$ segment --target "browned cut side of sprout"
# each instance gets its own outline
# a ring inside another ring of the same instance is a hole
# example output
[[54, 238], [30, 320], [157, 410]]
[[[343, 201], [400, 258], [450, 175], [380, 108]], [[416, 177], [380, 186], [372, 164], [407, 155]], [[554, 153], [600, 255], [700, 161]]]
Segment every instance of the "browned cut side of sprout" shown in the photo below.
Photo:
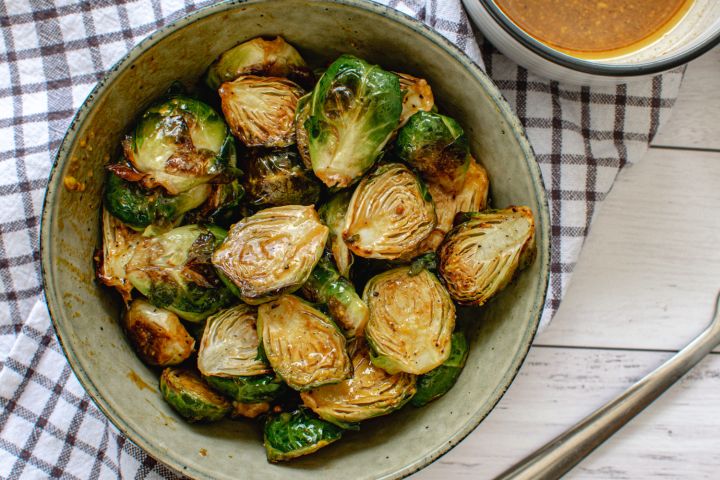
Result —
[[274, 77], [263, 77], [247, 75], [230, 82], [222, 84], [218, 92], [221, 98], [223, 112], [233, 134], [247, 146], [284, 147], [291, 145], [295, 142], [295, 113], [298, 100], [304, 93], [301, 87], [286, 78]]
[[145, 362], [151, 365], [164, 366], [176, 365], [188, 359], [194, 350], [195, 342], [180, 321], [177, 315], [169, 311], [156, 307], [142, 299], [136, 299], [132, 303], [124, 319], [124, 327], [138, 354]]
[[384, 164], [362, 180], [353, 194], [347, 210], [342, 237], [352, 252], [361, 257], [380, 259], [395, 259], [415, 249], [432, 231], [436, 224], [436, 217], [432, 201], [426, 188], [408, 168], [398, 163]]
[[310, 155], [310, 151], [308, 134], [305, 127], [305, 123], [310, 113], [310, 102], [312, 93], [309, 93], [298, 100], [295, 117], [295, 129], [297, 149], [304, 164], [309, 170], [312, 170], [312, 161]]
[[245, 218], [232, 226], [226, 239], [213, 255], [213, 264], [238, 287], [241, 297], [246, 303], [255, 304], [263, 303], [279, 296], [283, 293], [297, 290], [305, 283], [321, 256], [329, 233], [328, 228], [322, 224], [313, 206], [290, 205], [265, 209], [252, 216]]
[[425, 79], [412, 76], [404, 73], [394, 72], [399, 77], [401, 90], [403, 95], [402, 110], [399, 127], [403, 126], [411, 116], [419, 111], [431, 111], [434, 106], [434, 98], [432, 90], [430, 86]]
[[258, 325], [265, 354], [275, 372], [294, 390], [304, 390], [341, 381], [351, 375], [351, 363], [346, 351], [346, 343], [345, 338], [338, 328], [328, 317], [308, 303], [293, 295], [284, 295], [278, 299], [260, 306], [258, 310]]
[[126, 266], [134, 254], [134, 249], [142, 240], [142, 235], [128, 227], [112, 215], [106, 209], [102, 210], [103, 249], [96, 254], [97, 269], [96, 273], [98, 280], [106, 286], [113, 287], [120, 293], [126, 304], [130, 303], [133, 287], [127, 277]]
[[464, 214], [464, 221], [451, 230], [439, 250], [439, 271], [453, 299], [462, 304], [469, 305], [482, 305], [511, 281], [518, 270], [523, 268], [533, 260], [535, 249], [535, 228], [533, 213], [528, 207], [518, 206], [499, 210], [489, 210], [484, 212]]
[[363, 298], [370, 309], [370, 317], [365, 331], [368, 342], [372, 350], [372, 362], [389, 373], [405, 372], [419, 375], [427, 372], [442, 364], [450, 356], [452, 334], [455, 324], [455, 307], [448, 293], [434, 274], [425, 269], [413, 275], [408, 267], [400, 267], [374, 276], [365, 287]]

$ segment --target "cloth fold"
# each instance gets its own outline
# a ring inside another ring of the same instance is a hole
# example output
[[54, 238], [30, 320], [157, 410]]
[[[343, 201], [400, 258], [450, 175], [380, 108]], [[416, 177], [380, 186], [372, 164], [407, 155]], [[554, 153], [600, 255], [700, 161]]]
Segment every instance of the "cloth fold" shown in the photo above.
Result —
[[[54, 154], [75, 112], [93, 86], [115, 62], [146, 35], [192, 11], [215, 2], [187, 0], [18, 0], [0, 3], [0, 198], [4, 207], [0, 211], [0, 472], [0, 478], [114, 478], [166, 478], [174, 475], [119, 433], [93, 404], [69, 368], [52, 329], [42, 295], [38, 242], [42, 200]], [[619, 170], [640, 158], [674, 104], [682, 77], [682, 69], [626, 85], [598, 88], [569, 86], [539, 78], [505, 58], [473, 31], [459, 0], [385, 0], [379, 1], [425, 22], [461, 48], [496, 82], [524, 125], [539, 162], [550, 201], [552, 239], [550, 287], [541, 325], [547, 327], [561, 300], [594, 215], [610, 189]]]

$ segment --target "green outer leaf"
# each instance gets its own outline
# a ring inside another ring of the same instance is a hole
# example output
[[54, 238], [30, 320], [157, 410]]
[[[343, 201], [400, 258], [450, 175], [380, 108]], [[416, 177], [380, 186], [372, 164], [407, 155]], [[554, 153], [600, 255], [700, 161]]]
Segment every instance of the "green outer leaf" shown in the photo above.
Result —
[[469, 351], [466, 337], [464, 333], [460, 331], [455, 331], [452, 336], [451, 355], [442, 365], [419, 377], [417, 381], [417, 392], [410, 402], [414, 407], [420, 407], [444, 395], [453, 387], [464, 367], [468, 356]]
[[206, 382], [214, 389], [229, 397], [235, 401], [243, 403], [255, 403], [274, 400], [285, 392], [286, 387], [278, 377], [271, 374], [266, 375], [229, 377], [209, 376], [205, 378]]
[[329, 187], [346, 187], [361, 177], [373, 164], [399, 123], [403, 97], [398, 76], [350, 55], [341, 55], [321, 77], [312, 94], [309, 116], [305, 122], [312, 165], [317, 176]]
[[206, 421], [210, 422], [219, 420], [226, 416], [232, 408], [229, 402], [211, 390], [201, 378], [187, 370], [179, 368], [166, 368], [160, 378], [160, 390], [166, 402], [182, 416], [190, 422]]
[[316, 417], [309, 410], [300, 409], [290, 413], [284, 413], [269, 416], [264, 427], [264, 443], [268, 461], [273, 462], [285, 461], [311, 453], [341, 438], [343, 430], [339, 427]]

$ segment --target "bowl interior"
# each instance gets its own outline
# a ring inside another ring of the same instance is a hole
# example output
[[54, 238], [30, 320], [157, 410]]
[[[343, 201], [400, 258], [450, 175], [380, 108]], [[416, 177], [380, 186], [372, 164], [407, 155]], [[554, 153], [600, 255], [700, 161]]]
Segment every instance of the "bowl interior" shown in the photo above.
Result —
[[[548, 273], [548, 213], [539, 170], [518, 122], [494, 86], [471, 62], [435, 33], [402, 15], [381, 6], [352, 0], [334, 2], [290, 0], [283, 2], [263, 1], [217, 4], [158, 32], [134, 49], [93, 92], [79, 113], [62, 146], [49, 184], [42, 226], [42, 260], [47, 299], [58, 335], [73, 369], [88, 392], [118, 428], [149, 453], [183, 473], [198, 478], [236, 478], [239, 471], [247, 479], [314, 478], [396, 478], [421, 468], [461, 440], [491, 410], [512, 380], [526, 354], [535, 331], [544, 300]], [[182, 421], [163, 401], [157, 389], [158, 372], [146, 367], [131, 350], [119, 325], [120, 305], [112, 293], [95, 285], [92, 253], [99, 244], [99, 218], [104, 164], [117, 153], [118, 142], [142, 109], [164, 92], [173, 80], [195, 81], [218, 54], [238, 43], [259, 35], [282, 35], [312, 62], [327, 62], [343, 52], [352, 53], [389, 68], [425, 77], [432, 86], [442, 110], [457, 118], [467, 131], [475, 155], [489, 170], [494, 205], [528, 204], [537, 215], [539, 256], [531, 268], [484, 309], [463, 312], [475, 325], [468, 365], [450, 394], [423, 409], [406, 408], [395, 414], [366, 423], [358, 433], [348, 433], [342, 441], [289, 465], [277, 466], [266, 463], [259, 426], [253, 421], [227, 421], [211, 425], [190, 425]], [[85, 191], [68, 191], [62, 182], [69, 174], [85, 184]]]

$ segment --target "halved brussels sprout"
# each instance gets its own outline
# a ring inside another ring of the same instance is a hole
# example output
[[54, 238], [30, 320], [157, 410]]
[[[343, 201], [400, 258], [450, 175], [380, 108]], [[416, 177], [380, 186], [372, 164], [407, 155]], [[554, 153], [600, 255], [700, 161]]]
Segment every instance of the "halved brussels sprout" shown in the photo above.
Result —
[[198, 208], [189, 212], [183, 217], [183, 221], [187, 223], [213, 224], [224, 226], [228, 226], [236, 221], [239, 217], [241, 213], [241, 200], [244, 198], [245, 192], [239, 180], [235, 179], [231, 183], [211, 185], [211, 191], [207, 200]]
[[149, 365], [168, 366], [178, 364], [189, 358], [193, 351], [195, 345], [195, 341], [188, 332], [174, 313], [157, 307], [142, 299], [135, 299], [132, 303], [124, 318], [124, 327], [139, 356]]
[[328, 317], [308, 303], [293, 295], [283, 295], [278, 299], [260, 306], [258, 310], [258, 329], [265, 354], [274, 371], [294, 390], [305, 390], [331, 383], [336, 383], [348, 377], [351, 372], [351, 364], [346, 351], [346, 341], [339, 329]]
[[223, 377], [252, 376], [271, 373], [270, 367], [258, 358], [258, 350], [259, 342], [256, 328], [257, 312], [256, 308], [241, 304], [234, 307], [223, 310], [208, 318], [198, 353], [198, 368], [204, 376], [219, 376]]
[[339, 272], [345, 278], [350, 279], [350, 270], [354, 261], [354, 257], [342, 237], [342, 233], [344, 226], [346, 213], [352, 196], [352, 191], [348, 190], [343, 190], [335, 195], [326, 203], [319, 208], [318, 212], [320, 216], [329, 229], [329, 246]]
[[356, 292], [352, 283], [340, 275], [330, 258], [323, 256], [304, 285], [301, 290], [304, 296], [312, 302], [326, 304], [331, 316], [342, 330], [348, 339], [362, 334], [368, 319], [368, 308]]
[[151, 238], [146, 238], [135, 247], [133, 255], [126, 268], [128, 279], [136, 289], [148, 298], [149, 302], [158, 307], [170, 310], [185, 320], [196, 322], [203, 320], [230, 302], [232, 295], [219, 279], [211, 263], [212, 252], [224, 233], [221, 229], [216, 237], [217, 227], [203, 227], [196, 225], [187, 225]]
[[240, 76], [250, 74], [264, 76], [287, 77], [298, 83], [305, 85], [312, 83], [312, 74], [301, 56], [294, 47], [288, 44], [281, 36], [269, 41], [259, 37], [243, 43], [225, 52], [209, 67], [204, 80], [210, 89], [215, 90], [223, 83], [235, 80]]
[[248, 75], [239, 77], [234, 81], [222, 84], [218, 92], [221, 98], [223, 112], [233, 134], [247, 146], [284, 147], [291, 145], [295, 142], [294, 118], [298, 100], [304, 93], [301, 87], [289, 80], [278, 77], [263, 77]]
[[451, 354], [451, 338], [455, 323], [455, 307], [448, 293], [436, 277], [428, 269], [411, 276], [408, 267], [400, 267], [373, 277], [364, 289], [363, 298], [370, 309], [370, 316], [366, 331], [366, 337], [371, 348], [372, 363], [390, 373], [405, 372], [418, 375], [426, 373], [442, 364]]
[[468, 213], [463, 215], [463, 222], [450, 231], [438, 251], [440, 260], [439, 271], [453, 299], [464, 305], [482, 305], [511, 281], [516, 272], [528, 265], [533, 259], [535, 251], [535, 229], [532, 211], [528, 207], [517, 206], [499, 210], [490, 210], [479, 213]]
[[234, 418], [242, 417], [247, 418], [255, 418], [270, 411], [270, 405], [268, 402], [246, 403], [234, 402], [231, 416]]
[[395, 72], [399, 78], [401, 90], [403, 94], [402, 112], [400, 118], [400, 127], [404, 126], [412, 115], [420, 111], [431, 111], [434, 107], [434, 97], [430, 86], [425, 79], [415, 77], [407, 74]]
[[304, 124], [307, 131], [310, 156], [316, 176], [329, 187], [347, 187], [360, 177], [373, 165], [398, 124], [402, 108], [402, 97], [399, 78], [393, 74], [350, 55], [343, 55], [329, 66], [316, 85], [310, 101], [310, 113]]
[[296, 145], [299, 153], [304, 164], [308, 169], [312, 170], [312, 163], [310, 155], [308, 134], [305, 128], [305, 123], [310, 113], [310, 101], [313, 93], [308, 93], [299, 99], [297, 104], [295, 116], [295, 123]]
[[300, 394], [305, 405], [325, 420], [345, 428], [370, 418], [388, 414], [400, 408], [412, 398], [416, 390], [416, 376], [405, 373], [389, 374], [372, 363], [365, 340], [356, 339], [352, 354], [353, 376], [337, 384], [324, 386]]
[[262, 374], [264, 375], [228, 377], [210, 376], [205, 378], [208, 384], [214, 389], [222, 393], [237, 402], [244, 403], [255, 403], [275, 400], [286, 391], [286, 387], [276, 375], [272, 374]]
[[231, 411], [232, 406], [225, 398], [217, 394], [212, 390], [194, 373], [186, 369], [169, 367], [163, 370], [160, 380], [160, 390], [166, 402], [188, 421], [193, 422], [207, 421], [208, 422], [220, 420]]
[[342, 435], [342, 428], [318, 418], [307, 409], [300, 409], [291, 413], [287, 412], [269, 416], [264, 427], [264, 443], [268, 461], [273, 463], [289, 460], [312, 453], [340, 439]]
[[419, 246], [417, 250], [410, 255], [406, 255], [402, 258], [412, 258], [421, 253], [436, 251], [448, 232], [452, 229], [455, 216], [462, 212], [478, 212], [487, 208], [487, 199], [489, 187], [489, 181], [485, 169], [472, 158], [467, 173], [464, 177], [464, 181], [459, 191], [455, 192], [449, 192], [439, 185], [433, 182], [428, 182], [427, 187], [432, 197], [438, 221], [434, 230]]
[[417, 381], [417, 392], [413, 397], [411, 401], [412, 405], [418, 407], [425, 405], [447, 393], [455, 384], [465, 365], [469, 351], [466, 338], [464, 332], [456, 332], [452, 334], [451, 352], [450, 357], [440, 366], [419, 377]]
[[221, 272], [237, 286], [243, 301], [250, 304], [258, 304], [279, 297], [282, 293], [296, 291], [305, 283], [321, 256], [328, 234], [328, 228], [321, 223], [313, 206], [292, 206], [268, 208], [242, 220], [231, 227], [228, 237], [213, 255], [213, 263]]
[[98, 280], [106, 286], [113, 287], [120, 293], [126, 304], [130, 302], [133, 285], [128, 279], [126, 267], [133, 255], [135, 247], [143, 240], [141, 235], [127, 226], [103, 208], [102, 215], [102, 250], [97, 252], [95, 258], [97, 265], [96, 273]]
[[[125, 157], [137, 171], [136, 176], [127, 180], [139, 180], [147, 189], [162, 185], [172, 196], [187, 191], [196, 186], [216, 180], [219, 175], [226, 172], [231, 149], [232, 137], [222, 117], [210, 106], [198, 100], [180, 95], [176, 95], [151, 107], [141, 116], [132, 132], [123, 142]], [[116, 168], [115, 173], [121, 174]]]
[[168, 195], [161, 189], [146, 190], [136, 183], [129, 182], [111, 172], [108, 176], [105, 184], [104, 199], [105, 208], [116, 217], [136, 229], [143, 229], [151, 224], [164, 225], [170, 225], [182, 218], [185, 213], [203, 204], [210, 195], [212, 188], [209, 184], [201, 184], [175, 196]]
[[318, 201], [321, 189], [321, 184], [310, 171], [305, 168], [298, 154], [291, 149], [255, 149], [251, 154], [247, 164], [243, 168], [246, 172], [243, 182], [249, 204], [254, 207], [280, 206], [287, 205], [312, 205]]
[[450, 191], [457, 191], [461, 186], [470, 161], [468, 141], [461, 126], [452, 118], [435, 113], [419, 111], [410, 118], [405, 126], [399, 131], [396, 146], [396, 152], [399, 158], [418, 170], [426, 181], [435, 183]]
[[360, 182], [351, 199], [345, 218], [343, 238], [352, 252], [363, 257], [381, 259], [395, 259], [401, 257], [404, 253], [412, 251], [432, 232], [436, 224], [436, 216], [431, 198], [422, 182], [406, 167], [399, 163], [383, 164]]

